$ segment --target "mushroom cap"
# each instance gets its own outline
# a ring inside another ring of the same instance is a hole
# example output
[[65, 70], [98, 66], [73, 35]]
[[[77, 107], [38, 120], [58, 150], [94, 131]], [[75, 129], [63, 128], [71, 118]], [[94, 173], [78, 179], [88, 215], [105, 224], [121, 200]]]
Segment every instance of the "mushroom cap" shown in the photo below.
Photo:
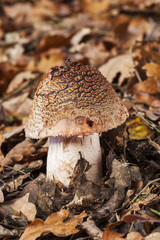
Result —
[[25, 127], [26, 136], [32, 138], [44, 138], [52, 136], [54, 137], [61, 136], [69, 137], [75, 135], [87, 135], [92, 134], [95, 132], [105, 132], [120, 125], [125, 122], [125, 121], [128, 116], [128, 111], [110, 84], [102, 74], [96, 68], [76, 62], [68, 62], [65, 66], [53, 67], [49, 73], [45, 74], [40, 82], [35, 94], [33, 101], [33, 103], [26, 128]]

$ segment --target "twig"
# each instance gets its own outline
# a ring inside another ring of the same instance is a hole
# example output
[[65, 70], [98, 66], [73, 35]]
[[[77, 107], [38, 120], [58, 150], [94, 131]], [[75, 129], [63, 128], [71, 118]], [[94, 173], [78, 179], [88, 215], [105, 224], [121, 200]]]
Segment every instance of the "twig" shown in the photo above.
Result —
[[136, 199], [144, 192], [145, 192], [149, 185], [154, 183], [160, 181], [160, 178], [158, 178], [153, 180], [152, 180], [149, 182], [148, 183], [136, 196], [131, 200], [133, 201], [130, 201], [130, 205], [131, 204], [134, 202], [135, 202]]
[[154, 147], [155, 147], [159, 154], [160, 154], [160, 145], [153, 141], [148, 137], [147, 137], [149, 144], [150, 144]]
[[151, 129], [155, 130], [159, 133], [160, 133], [160, 129], [158, 129], [156, 125], [152, 123], [145, 118], [143, 116], [134, 106], [133, 108], [142, 120], [146, 122], [146, 123]]

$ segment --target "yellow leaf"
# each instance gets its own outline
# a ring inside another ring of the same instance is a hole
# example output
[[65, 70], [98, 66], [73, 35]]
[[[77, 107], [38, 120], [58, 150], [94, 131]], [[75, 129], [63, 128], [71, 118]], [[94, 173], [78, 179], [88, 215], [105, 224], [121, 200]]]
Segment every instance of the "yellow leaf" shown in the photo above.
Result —
[[86, 213], [84, 211], [80, 214], [74, 218], [70, 219], [66, 222], [63, 221], [68, 218], [70, 213], [69, 212], [68, 210], [61, 210], [61, 211], [53, 213], [43, 222], [41, 219], [36, 219], [30, 224], [27, 227], [22, 235], [19, 240], [34, 240], [45, 233], [52, 233], [57, 236], [60, 237], [65, 237], [76, 233], [80, 231], [76, 229], [77, 225], [81, 223], [84, 217], [86, 217]]
[[130, 139], [135, 140], [141, 140], [152, 135], [152, 132], [148, 126], [144, 124], [144, 122], [138, 117], [133, 120], [132, 120], [127, 123], [129, 135]]

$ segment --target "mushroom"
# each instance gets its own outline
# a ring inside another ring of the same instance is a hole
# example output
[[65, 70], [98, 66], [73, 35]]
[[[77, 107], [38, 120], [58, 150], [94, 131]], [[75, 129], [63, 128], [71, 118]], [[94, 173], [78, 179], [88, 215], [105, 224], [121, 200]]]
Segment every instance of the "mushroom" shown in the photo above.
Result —
[[71, 62], [67, 61], [64, 66], [53, 67], [49, 73], [45, 74], [40, 82], [35, 94], [29, 118], [25, 130], [27, 137], [36, 139], [49, 137], [49, 146], [47, 160], [47, 178], [61, 182], [64, 186], [68, 187], [73, 176], [74, 169], [80, 156], [79, 157], [79, 152], [81, 152], [82, 156], [89, 164], [89, 168], [85, 173], [87, 179], [97, 183], [102, 175], [102, 163], [99, 137], [99, 133], [115, 128], [125, 122], [125, 121], [128, 116], [128, 111], [110, 84], [106, 79], [96, 68], [76, 62]]

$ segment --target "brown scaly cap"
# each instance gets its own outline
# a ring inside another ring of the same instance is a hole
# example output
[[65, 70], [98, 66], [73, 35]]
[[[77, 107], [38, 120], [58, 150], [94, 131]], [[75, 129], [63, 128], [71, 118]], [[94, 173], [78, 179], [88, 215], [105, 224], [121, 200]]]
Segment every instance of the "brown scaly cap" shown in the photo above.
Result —
[[67, 62], [65, 66], [53, 67], [49, 73], [45, 74], [38, 87], [34, 97], [32, 106], [27, 125], [25, 129], [27, 137], [34, 138], [43, 138], [51, 136], [55, 137], [60, 136], [87, 135], [97, 132], [105, 132], [122, 124], [128, 116], [128, 111], [110, 84], [102, 74], [95, 68], [75, 62]]

